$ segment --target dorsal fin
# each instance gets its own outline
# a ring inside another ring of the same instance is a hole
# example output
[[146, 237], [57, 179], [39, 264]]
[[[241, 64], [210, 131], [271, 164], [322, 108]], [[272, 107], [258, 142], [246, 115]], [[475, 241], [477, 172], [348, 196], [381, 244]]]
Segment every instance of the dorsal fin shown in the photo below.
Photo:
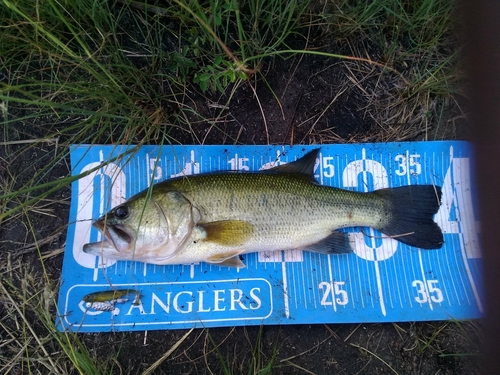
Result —
[[320, 149], [317, 148], [304, 155], [304, 156], [293, 162], [277, 166], [268, 170], [268, 171], [272, 172], [285, 173], [296, 173], [303, 174], [310, 178], [314, 179], [314, 168], [317, 157]]

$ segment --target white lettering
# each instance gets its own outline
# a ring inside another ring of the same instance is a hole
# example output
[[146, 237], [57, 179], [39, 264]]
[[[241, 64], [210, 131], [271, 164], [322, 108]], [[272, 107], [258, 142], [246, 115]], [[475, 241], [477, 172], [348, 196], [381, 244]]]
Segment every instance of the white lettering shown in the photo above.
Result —
[[192, 300], [192, 292], [188, 291], [184, 291], [175, 295], [173, 302], [174, 309], [178, 312], [183, 313], [188, 313], [192, 312], [193, 303], [195, 302], [191, 301], [186, 301], [187, 308], [186, 310], [182, 310], [185, 306], [183, 305], [179, 306], [179, 299], [181, 295], [185, 294], [191, 297]]
[[131, 304], [130, 308], [126, 314], [127, 315], [132, 315], [132, 310], [137, 308], [138, 309], [139, 309], [140, 314], [146, 314], [142, 303], [138, 303], [140, 304]]
[[[242, 296], [243, 298], [243, 294], [242, 290], [238, 289], [230, 289], [231, 299], [231, 306], [230, 310], [234, 311], [236, 309], [235, 305], [236, 303], [244, 310], [248, 309], [241, 301]], [[237, 299], [236, 297], [236, 292], [238, 295]]]
[[225, 300], [224, 298], [220, 298], [219, 295], [225, 293], [225, 290], [214, 290], [214, 311], [225, 311], [226, 307], [225, 306], [222, 308], [219, 307], [219, 302], [224, 302]]
[[253, 300], [254, 300], [255, 304], [255, 305], [252, 306], [252, 304], [250, 305], [250, 309], [255, 310], [260, 308], [262, 304], [261, 300], [255, 293], [256, 291], [260, 293], [260, 288], [252, 288], [250, 291], [250, 295]]
[[154, 293], [152, 293], [151, 312], [151, 314], [156, 314], [155, 311], [155, 301], [166, 313], [170, 313], [170, 306], [171, 292], [166, 292], [167, 297], [166, 300], [167, 304], [165, 305], [161, 299]]
[[199, 297], [198, 306], [198, 312], [210, 312], [211, 310], [211, 308], [210, 307], [206, 309], [203, 308], [204, 294], [206, 292], [202, 291], [198, 291], [198, 299]]
[[[143, 298], [127, 307], [123, 313], [128, 316], [132, 316], [140, 314], [174, 314], [206, 313], [230, 311], [240, 311], [255, 310], [259, 309], [263, 306], [262, 287], [255, 287], [251, 289], [235, 288], [221, 289], [170, 291], [162, 293], [157, 293], [151, 292], [150, 296], [151, 300], [144, 305], [142, 301], [149, 301], [149, 298]], [[335, 292], [340, 299], [339, 304], [347, 299], [343, 291], [340, 290]], [[268, 291], [265, 287], [264, 291]]]

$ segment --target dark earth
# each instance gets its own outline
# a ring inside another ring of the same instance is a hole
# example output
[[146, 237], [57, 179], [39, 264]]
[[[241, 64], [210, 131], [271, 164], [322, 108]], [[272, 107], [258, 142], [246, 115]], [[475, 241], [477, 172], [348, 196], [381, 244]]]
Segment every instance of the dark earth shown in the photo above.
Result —
[[[189, 88], [189, 100], [201, 116], [190, 115], [193, 126], [191, 133], [178, 128], [169, 129], [164, 117], [156, 125], [177, 143], [184, 144], [305, 144], [400, 141], [462, 138], [467, 123], [456, 102], [436, 95], [427, 102], [416, 100], [411, 110], [403, 113], [396, 103], [386, 103], [387, 98], [394, 98], [393, 90], [403, 90], [398, 75], [388, 72], [359, 80], [368, 71], [380, 69], [366, 63], [343, 61], [331, 58], [306, 55], [266, 60], [260, 68], [275, 95], [257, 74], [236, 90], [227, 108], [221, 108], [228, 101], [228, 95], [202, 92], [193, 86]], [[256, 373], [272, 361], [273, 370], [267, 373], [287, 374], [481, 374], [479, 347], [481, 336], [480, 321], [451, 321], [381, 324], [331, 324], [195, 329], [153, 373], [158, 374], [220, 374], [226, 372], [240, 374]], [[4, 221], [0, 227], [0, 261], [13, 267], [24, 267], [36, 278], [42, 275], [40, 255], [45, 256], [46, 272], [55, 284], [60, 277], [68, 218], [70, 191], [69, 186], [43, 200], [25, 216], [18, 215]], [[188, 330], [122, 333], [78, 334], [93, 357], [113, 374], [140, 374], [165, 354]], [[67, 150], [50, 143], [0, 145], [0, 183], [13, 191], [22, 188], [40, 168], [60, 153], [67, 156]], [[45, 125], [58, 119], [41, 118], [38, 123], [11, 125], [0, 137], [10, 141], [41, 138]], [[334, 40], [323, 40], [320, 33], [317, 40], [310, 38], [308, 47], [319, 47], [340, 53], [352, 54], [349, 48]], [[38, 184], [67, 176], [70, 162], [67, 157], [48, 172]], [[374, 46], [364, 45], [375, 62], [383, 60]], [[169, 112], [180, 110], [173, 102], [165, 103], [166, 119]], [[296, 48], [304, 48], [306, 40], [297, 39], [289, 42]], [[41, 332], [45, 329], [41, 322], [34, 321], [34, 329]], [[65, 127], [69, 123], [64, 121], [55, 126]], [[202, 121], [203, 116], [212, 122]], [[0, 305], [0, 317], [4, 308]]]

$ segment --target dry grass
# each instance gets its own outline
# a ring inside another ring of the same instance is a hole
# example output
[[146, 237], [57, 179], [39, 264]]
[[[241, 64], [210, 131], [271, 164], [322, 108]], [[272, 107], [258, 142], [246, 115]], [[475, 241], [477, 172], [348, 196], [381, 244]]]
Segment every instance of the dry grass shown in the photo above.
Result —
[[[56, 301], [69, 206], [69, 145], [73, 143], [157, 144], [182, 143], [276, 143], [379, 142], [424, 139], [456, 138], [465, 116], [459, 103], [463, 100], [460, 85], [462, 77], [456, 43], [452, 5], [444, 1], [409, 2], [383, 0], [366, 7], [366, 2], [312, 2], [306, 9], [307, 2], [267, 2], [271, 8], [259, 8], [259, 2], [249, 1], [246, 9], [218, 8], [222, 23], [206, 17], [209, 2], [201, 2], [189, 12], [178, 3], [167, 10], [124, 0], [119, 4], [86, 0], [64, 7], [58, 2], [4, 1], [0, 4], [2, 42], [0, 49], [0, 285], [0, 374], [81, 374], [177, 372], [196, 373], [366, 373], [380, 369], [381, 373], [425, 373], [425, 361], [436, 364], [436, 355], [475, 356], [480, 328], [474, 323], [430, 323], [363, 327], [359, 325], [317, 327], [283, 331], [276, 327], [185, 332], [86, 335], [56, 332], [54, 322], [57, 316]], [[306, 114], [305, 96], [293, 96], [299, 84], [307, 84], [299, 73], [310, 58], [323, 64], [306, 81], [323, 86], [326, 100]], [[340, 108], [346, 106], [370, 127], [343, 134], [328, 122]], [[285, 84], [274, 77], [278, 66], [287, 66]], [[302, 40], [303, 53], [289, 48], [289, 41]], [[311, 331], [318, 335], [306, 341], [295, 336]], [[386, 347], [384, 339], [389, 336], [398, 347]], [[457, 342], [455, 351], [446, 341], [451, 337]], [[252, 115], [245, 103], [253, 103]]]

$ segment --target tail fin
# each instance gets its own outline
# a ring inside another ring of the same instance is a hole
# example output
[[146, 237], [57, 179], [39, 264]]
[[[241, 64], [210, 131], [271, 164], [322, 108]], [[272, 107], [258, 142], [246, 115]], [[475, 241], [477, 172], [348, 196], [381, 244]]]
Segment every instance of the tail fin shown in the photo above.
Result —
[[388, 224], [383, 227], [378, 229], [385, 234], [394, 237], [401, 242], [416, 247], [424, 249], [437, 249], [441, 248], [444, 242], [442, 232], [439, 226], [433, 221], [433, 217], [437, 212], [441, 204], [441, 188], [433, 185], [416, 185], [412, 186], [406, 186], [397, 188], [377, 190], [375, 193], [383, 197], [388, 201], [388, 213], [390, 217]]

